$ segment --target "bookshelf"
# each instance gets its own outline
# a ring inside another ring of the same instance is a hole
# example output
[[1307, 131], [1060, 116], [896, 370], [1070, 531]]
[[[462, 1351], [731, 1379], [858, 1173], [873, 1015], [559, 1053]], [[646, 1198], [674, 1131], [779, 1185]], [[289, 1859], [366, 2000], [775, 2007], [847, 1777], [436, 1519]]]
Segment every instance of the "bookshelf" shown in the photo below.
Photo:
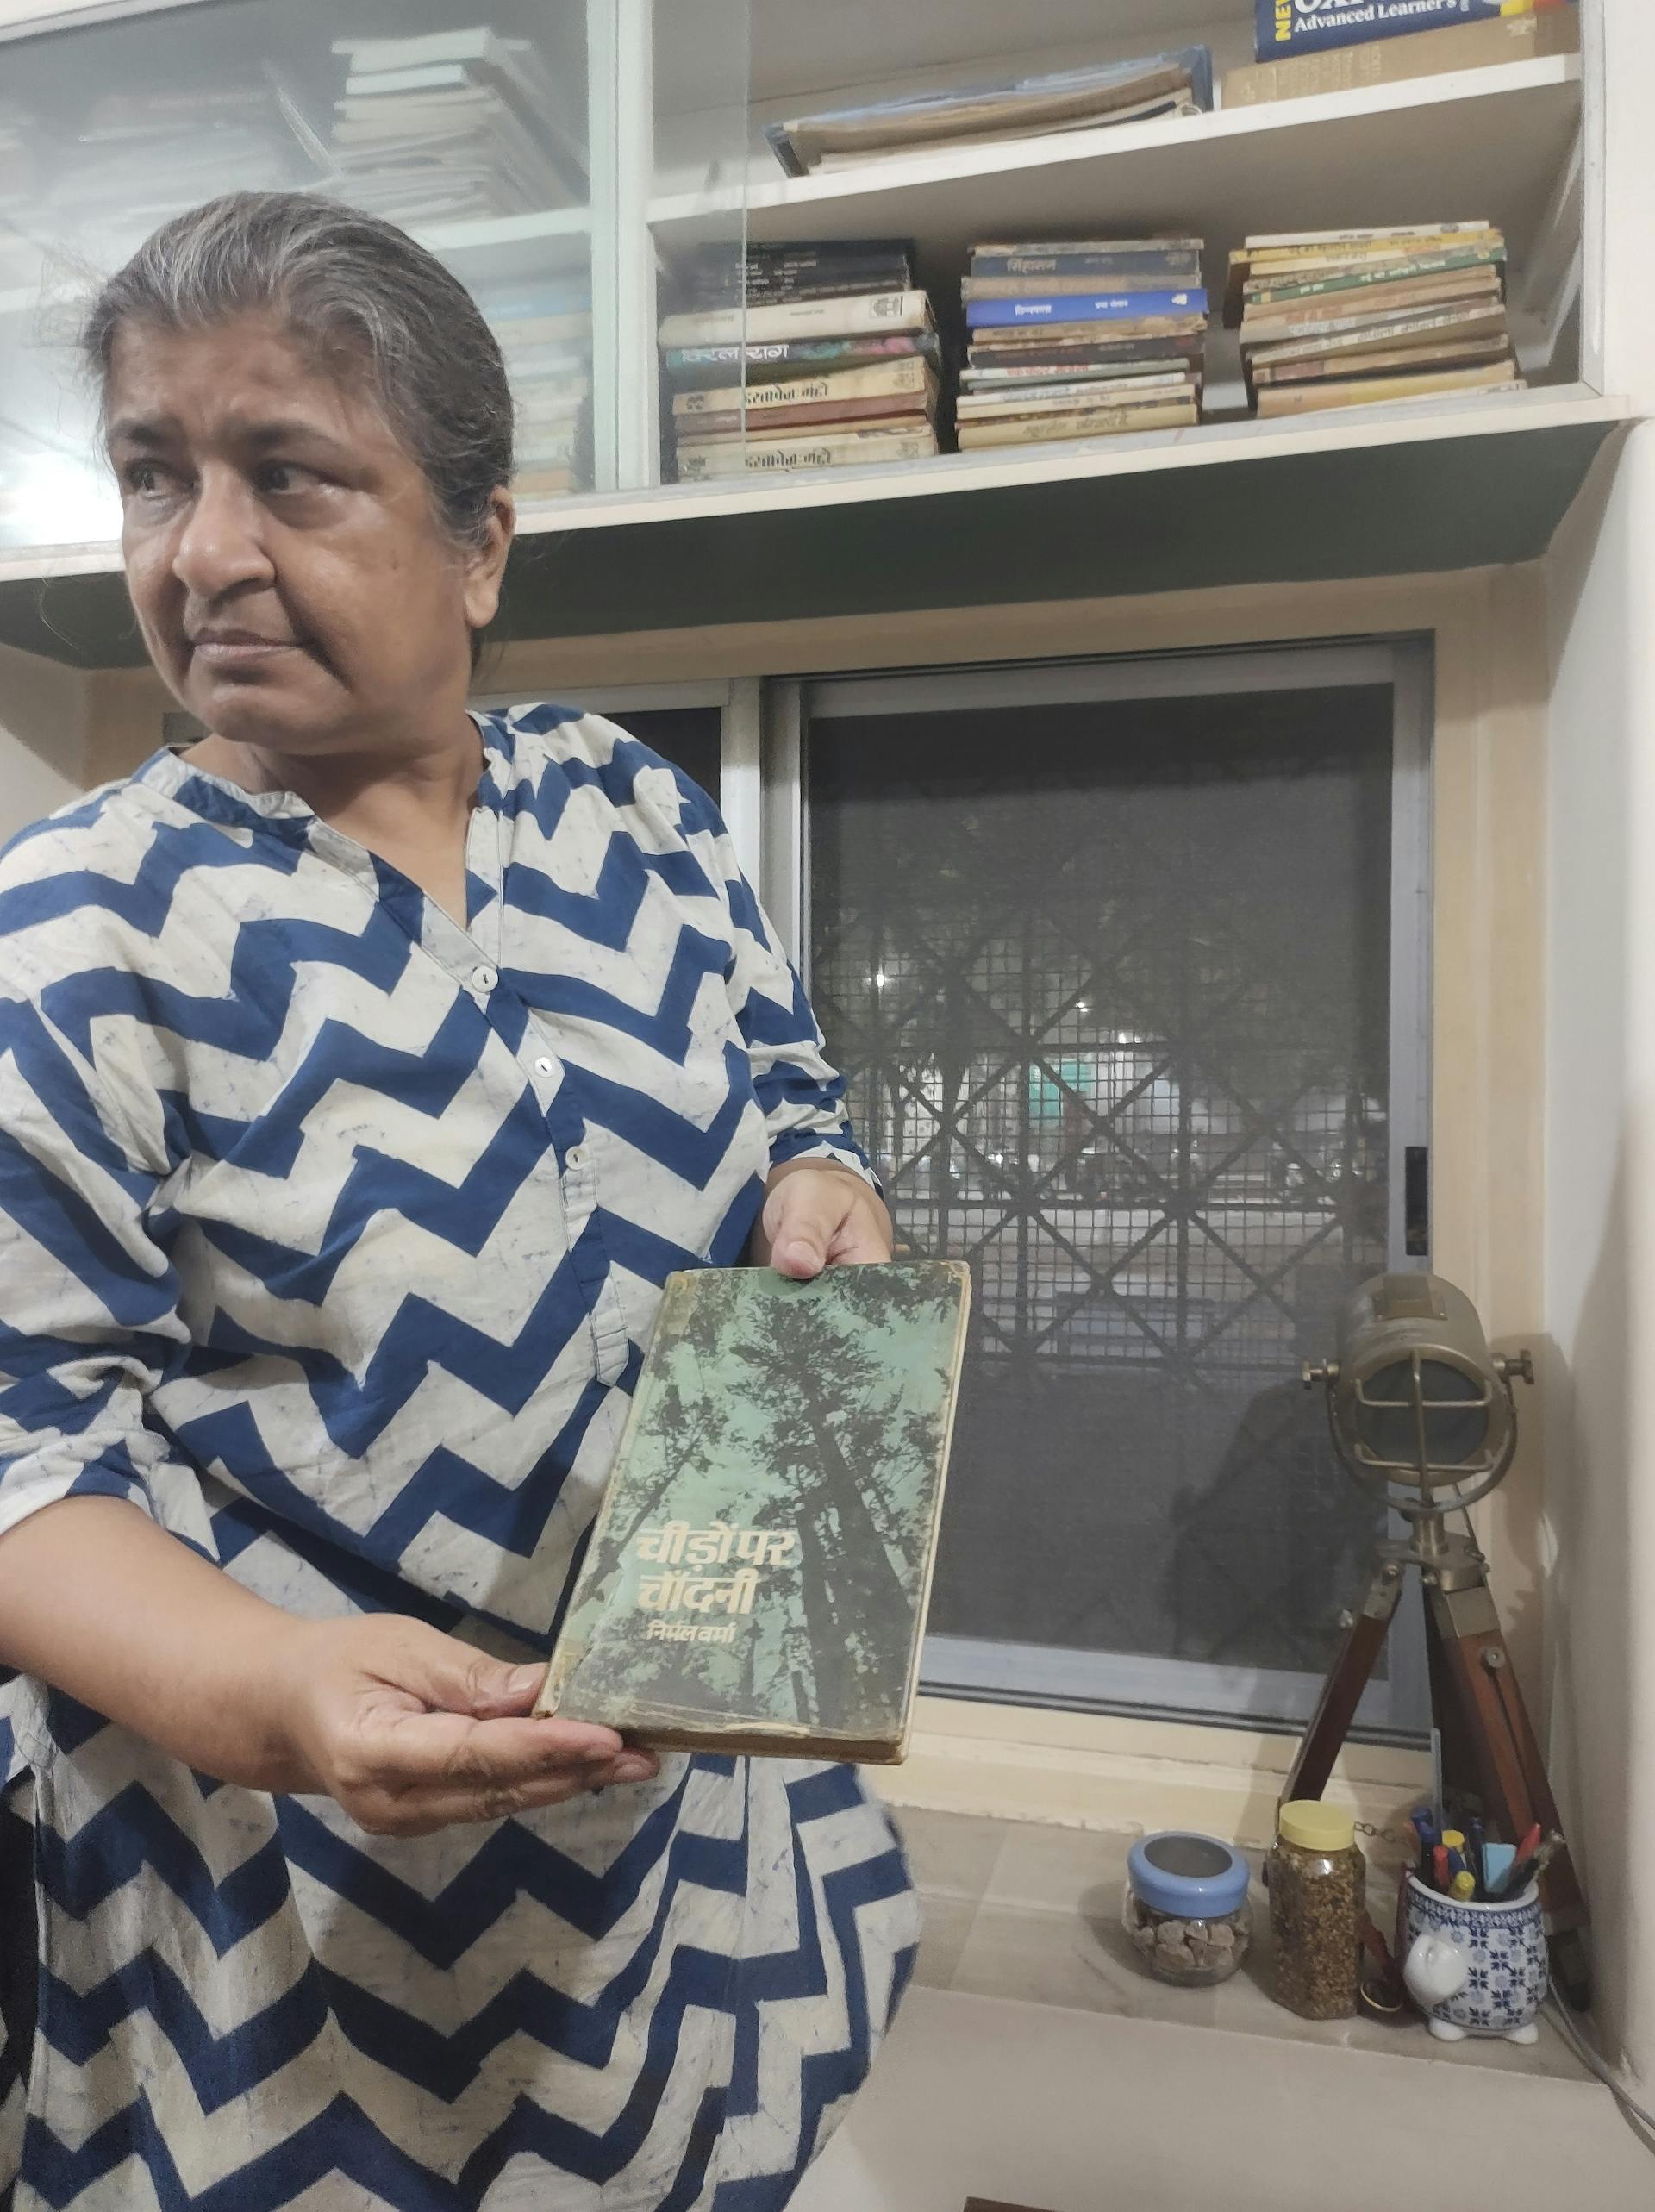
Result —
[[[951, 590], [985, 598], [1052, 569], [1040, 542], [1067, 542], [1093, 588], [1290, 579], [1301, 573], [1375, 574], [1381, 548], [1392, 570], [1527, 558], [1541, 549], [1602, 441], [1633, 409], [1606, 384], [1601, 353], [1602, 103], [1590, 45], [1602, 0], [1584, 0], [1589, 52], [1321, 97], [907, 158], [796, 181], [783, 178], [762, 138], [765, 122], [813, 106], [1200, 40], [1213, 46], [1217, 74], [1251, 58], [1251, 0], [1026, 0], [1014, 56], [998, 0], [923, 0], [910, 9], [849, 0], [828, 12], [799, 0], [501, 0], [499, 22], [580, 62], [592, 154], [586, 204], [427, 224], [415, 231], [473, 287], [515, 285], [590, 270], [592, 287], [593, 474], [575, 496], [525, 504], [509, 599], [513, 635], [641, 626], [707, 619], [700, 607], [793, 605], [793, 575], [820, 575], [819, 544], [830, 540], [857, 570], [868, 603], [940, 604]], [[1245, 418], [1233, 342], [1214, 341], [1205, 419], [1196, 428], [728, 484], [664, 484], [654, 328], [691, 257], [757, 241], [881, 234], [916, 240], [918, 272], [947, 327], [968, 245], [984, 235], [1084, 233], [1107, 209], [1111, 231], [1183, 230], [1205, 237], [1214, 268], [1246, 232], [1478, 214], [1500, 224], [1513, 247], [1512, 319], [1527, 392], [1265, 424]], [[97, 531], [59, 528], [44, 508], [37, 528], [0, 530], [0, 638], [90, 666], [129, 661], [113, 546]], [[236, 15], [255, 49], [274, 39], [275, 0], [196, 0], [144, 10], [146, 23]], [[95, 55], [134, 9], [105, 3], [106, 23], [40, 33], [39, 48]], [[1417, 472], [1420, 505], [1402, 541], [1378, 493], [1388, 468]], [[0, 362], [29, 322], [37, 291], [0, 291]], [[418, 28], [478, 20], [455, 0], [420, 0]], [[536, 608], [555, 540], [580, 573]], [[313, 13], [322, 46], [335, 27], [316, 0], [281, 14], [290, 54], [297, 15]], [[962, 577], [959, 546], [982, 543], [991, 557]], [[1099, 535], [1137, 550], [1099, 559], [1088, 548]], [[34, 42], [0, 17], [7, 56]]]

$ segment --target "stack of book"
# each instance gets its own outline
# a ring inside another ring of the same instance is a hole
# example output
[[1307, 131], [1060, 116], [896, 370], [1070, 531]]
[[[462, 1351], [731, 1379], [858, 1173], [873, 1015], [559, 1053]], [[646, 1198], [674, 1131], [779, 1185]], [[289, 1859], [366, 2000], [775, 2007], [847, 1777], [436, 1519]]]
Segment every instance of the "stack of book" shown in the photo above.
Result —
[[928, 297], [914, 285], [911, 247], [900, 240], [852, 240], [749, 247], [742, 266], [709, 253], [690, 272], [689, 307], [660, 325], [664, 387], [670, 392], [672, 438], [679, 481], [917, 459], [937, 453], [938, 346]]
[[1506, 250], [1502, 234], [1485, 221], [1252, 237], [1231, 259], [1226, 318], [1239, 328], [1244, 369], [1258, 415], [1264, 417], [1451, 394], [1520, 388], [1504, 299]]
[[1198, 419], [1208, 303], [1202, 283], [1202, 241], [1188, 237], [981, 245], [973, 248], [963, 291], [970, 344], [955, 409], [960, 448], [1033, 443], [1194, 425]]
[[891, 158], [956, 150], [1009, 139], [1080, 130], [1211, 109], [1214, 101], [1211, 48], [1197, 45], [1128, 61], [1098, 64], [1021, 78], [1002, 78], [966, 88], [897, 97], [864, 106], [794, 118], [766, 126], [765, 136], [783, 168], [795, 178]]
[[590, 427], [592, 312], [590, 278], [582, 274], [548, 279], [519, 291], [483, 289], [474, 295], [501, 348], [515, 400], [516, 473], [513, 488], [521, 500], [552, 497], [589, 487], [591, 480]]
[[485, 24], [420, 36], [336, 40], [333, 48], [349, 66], [343, 96], [335, 102], [332, 138], [341, 197], [401, 225], [496, 217], [583, 205], [588, 195], [584, 147], [570, 93], [531, 41], [498, 36]]

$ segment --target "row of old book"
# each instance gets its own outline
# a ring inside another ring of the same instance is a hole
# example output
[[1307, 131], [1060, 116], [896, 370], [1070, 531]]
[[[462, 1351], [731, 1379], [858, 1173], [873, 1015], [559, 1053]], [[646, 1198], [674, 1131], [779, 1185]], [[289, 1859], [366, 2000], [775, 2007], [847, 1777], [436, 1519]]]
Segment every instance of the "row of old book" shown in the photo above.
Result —
[[[1190, 428], [1201, 419], [1210, 316], [1199, 238], [993, 242], [973, 247], [962, 288], [966, 347], [956, 375], [946, 375], [930, 297], [916, 283], [910, 242], [859, 240], [750, 246], [739, 268], [709, 249], [692, 272], [687, 306], [662, 322], [660, 338], [677, 472], [681, 481], [928, 458], [950, 428], [961, 451]], [[1224, 318], [1237, 331], [1249, 407], [1261, 417], [1518, 387], [1505, 301], [1505, 241], [1487, 221], [1253, 236], [1231, 258]]]

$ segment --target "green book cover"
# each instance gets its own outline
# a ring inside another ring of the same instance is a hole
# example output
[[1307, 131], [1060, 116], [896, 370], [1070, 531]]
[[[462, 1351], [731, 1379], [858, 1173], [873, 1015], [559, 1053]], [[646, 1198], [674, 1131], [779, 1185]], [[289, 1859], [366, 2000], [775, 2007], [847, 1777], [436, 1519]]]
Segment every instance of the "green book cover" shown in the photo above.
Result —
[[789, 1282], [769, 1269], [704, 1270], [671, 1275], [614, 1468], [536, 1710], [609, 1727], [646, 1746], [893, 1762], [903, 1757], [934, 1553], [969, 1300], [969, 1270], [957, 1261], [833, 1268], [810, 1283]]

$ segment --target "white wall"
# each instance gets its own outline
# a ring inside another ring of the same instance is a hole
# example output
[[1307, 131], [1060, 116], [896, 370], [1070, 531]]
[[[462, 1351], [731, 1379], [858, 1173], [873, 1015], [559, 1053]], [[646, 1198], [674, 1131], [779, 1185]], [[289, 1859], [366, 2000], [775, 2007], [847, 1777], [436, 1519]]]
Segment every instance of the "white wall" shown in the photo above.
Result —
[[86, 673], [0, 645], [0, 840], [77, 797], [85, 787], [92, 680]]
[[1645, 2103], [1655, 2087], [1655, 1901], [1649, 1874], [1655, 1807], [1655, 426], [1642, 426], [1602, 463], [1547, 562], [1554, 692], [1550, 722], [1546, 1194], [1549, 1537], [1557, 1559], [1549, 1627], [1553, 1768], [1597, 1926], [1615, 1934], [1596, 1945], [1600, 2031], [1607, 2051]]

